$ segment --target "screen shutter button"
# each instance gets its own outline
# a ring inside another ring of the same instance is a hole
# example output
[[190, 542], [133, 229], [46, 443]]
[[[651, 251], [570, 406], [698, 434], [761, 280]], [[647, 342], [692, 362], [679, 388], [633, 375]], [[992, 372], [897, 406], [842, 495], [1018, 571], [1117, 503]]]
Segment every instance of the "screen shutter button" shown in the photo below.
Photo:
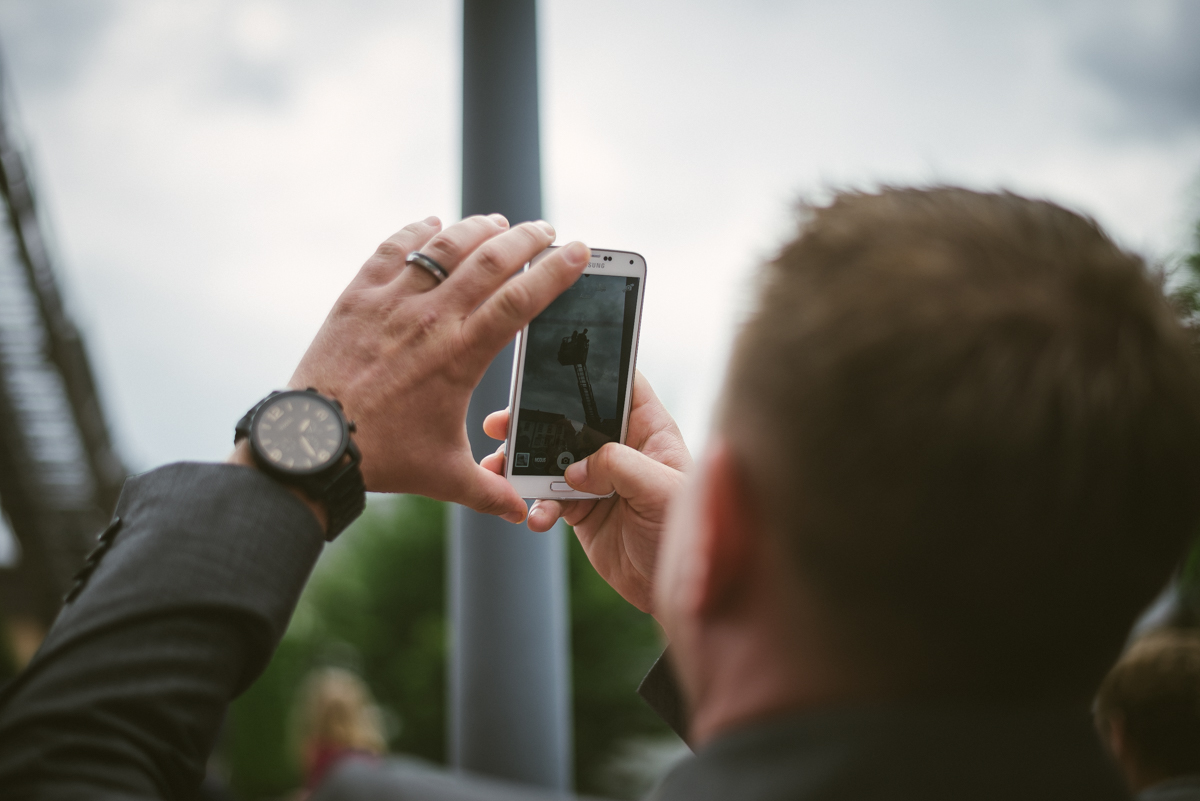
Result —
[[569, 484], [565, 482], [550, 482], [550, 490], [556, 492], [568, 492], [572, 490]]

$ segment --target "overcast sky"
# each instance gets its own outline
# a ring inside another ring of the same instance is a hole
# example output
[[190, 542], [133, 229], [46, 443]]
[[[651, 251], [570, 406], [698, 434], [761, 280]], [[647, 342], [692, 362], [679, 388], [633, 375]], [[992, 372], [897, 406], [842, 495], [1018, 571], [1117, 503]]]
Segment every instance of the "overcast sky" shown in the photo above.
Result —
[[[649, 264], [639, 363], [695, 443], [701, 440], [735, 321], [746, 305], [750, 272], [789, 233], [792, 201], [844, 185], [939, 181], [1008, 188], [1052, 198], [1094, 215], [1127, 245], [1164, 259], [1188, 244], [1200, 157], [1200, 3], [1178, 0], [844, 2], [548, 2], [540, 5], [545, 213], [566, 239], [643, 253]], [[284, 384], [335, 296], [378, 242], [405, 223], [432, 214], [458, 218], [459, 18], [454, 2], [379, 0], [209, 0], [203, 4], [152, 0], [0, 0], [0, 37], [45, 210], [53, 223], [63, 281], [88, 340], [121, 452], [137, 470], [178, 459], [220, 459], [230, 450], [233, 424], [256, 399]]]

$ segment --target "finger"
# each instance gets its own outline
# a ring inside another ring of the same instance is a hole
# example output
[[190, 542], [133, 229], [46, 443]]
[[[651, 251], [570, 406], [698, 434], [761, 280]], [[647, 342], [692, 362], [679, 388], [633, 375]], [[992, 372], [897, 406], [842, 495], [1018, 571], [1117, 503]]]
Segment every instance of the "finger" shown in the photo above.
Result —
[[483, 432], [492, 439], [503, 440], [507, 439], [509, 420], [510, 414], [508, 409], [504, 409], [492, 413], [487, 416], [483, 423]]
[[494, 453], [484, 457], [480, 462], [480, 466], [492, 472], [500, 475], [504, 475], [506, 460], [505, 444], [501, 444]]
[[542, 499], [535, 501], [530, 510], [527, 524], [529, 529], [536, 532], [544, 532], [550, 529], [564, 513], [563, 505], [560, 501]]
[[386, 284], [395, 278], [405, 269], [405, 259], [408, 253], [421, 248], [441, 230], [441, 221], [435, 216], [431, 216], [422, 221], [411, 223], [382, 242], [375, 252], [364, 264], [359, 275], [367, 282], [374, 285]]
[[579, 525], [588, 517], [597, 504], [600, 499], [586, 499], [569, 502], [565, 504], [562, 514], [562, 518], [568, 525], [575, 526]]
[[674, 486], [678, 472], [629, 447], [611, 441], [601, 447], [597, 452], [567, 468], [564, 478], [573, 489], [598, 495], [607, 495], [614, 492], [621, 497], [631, 501], [643, 497], [655, 497], [669, 492]]
[[526, 504], [510, 483], [503, 477], [478, 465], [472, 465], [473, 469], [467, 485], [455, 500], [481, 513], [496, 515], [511, 523], [519, 523], [525, 519], [527, 512]]
[[524, 274], [509, 281], [475, 311], [464, 324], [464, 339], [469, 349], [483, 358], [489, 359], [535, 316], [572, 285], [584, 271], [590, 257], [590, 251], [584, 243], [574, 242], [555, 251], [540, 261]]
[[484, 243], [472, 252], [446, 284], [454, 287], [455, 299], [465, 316], [475, 309], [527, 263], [553, 243], [555, 235], [553, 227], [545, 221], [523, 223]]
[[[509, 222], [501, 215], [496, 214], [488, 216], [472, 216], [450, 226], [420, 246], [404, 252], [404, 259], [413, 250], [419, 250], [438, 264], [450, 274], [485, 241], [507, 230]], [[438, 285], [439, 281], [427, 270], [417, 265], [408, 265], [401, 274], [398, 286], [401, 290], [420, 292], [426, 291]]]

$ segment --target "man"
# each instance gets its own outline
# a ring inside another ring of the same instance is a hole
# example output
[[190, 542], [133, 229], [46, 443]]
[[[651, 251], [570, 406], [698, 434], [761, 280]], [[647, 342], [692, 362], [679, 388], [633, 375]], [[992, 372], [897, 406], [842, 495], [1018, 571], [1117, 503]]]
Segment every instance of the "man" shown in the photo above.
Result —
[[1200, 797], [1200, 631], [1165, 629], [1148, 634], [1135, 641], [1105, 678], [1096, 700], [1095, 717], [1098, 730], [1123, 772], [1127, 783], [1139, 801], [1197, 801]]
[[[766, 269], [756, 307], [738, 336], [708, 451], [668, 521], [663, 510], [681, 477], [641, 453], [611, 445], [567, 470], [569, 484], [617, 499], [534, 506], [529, 526], [544, 530], [560, 514], [573, 525], [593, 563], [624, 596], [662, 622], [685, 700], [685, 728], [698, 756], [675, 770], [655, 794], [659, 799], [1118, 798], [1124, 795], [1115, 772], [1105, 765], [1087, 717], [1090, 698], [1137, 615], [1164, 585], [1196, 528], [1200, 489], [1200, 386], [1189, 342], [1141, 261], [1115, 246], [1094, 223], [1046, 202], [942, 188], [840, 194], [826, 207], [808, 209], [798, 234]], [[663, 420], [645, 423], [633, 442], [658, 461], [685, 460]], [[670, 709], [670, 687], [659, 668], [644, 690]], [[487, 421], [491, 436], [503, 434], [504, 412]]]
[[[1088, 720], [1088, 699], [1138, 612], [1162, 585], [1200, 517], [1200, 381], [1185, 337], [1139, 260], [1121, 251], [1091, 222], [1050, 204], [952, 189], [846, 193], [807, 213], [799, 234], [767, 268], [757, 307], [738, 337], [715, 428], [699, 470], [686, 475], [690, 459], [676, 428], [642, 379], [636, 386], [627, 446], [610, 445], [568, 469], [568, 483], [611, 499], [534, 505], [529, 526], [545, 530], [559, 514], [573, 524], [596, 569], [630, 602], [658, 617], [670, 641], [670, 659], [654, 669], [643, 688], [698, 750], [655, 791], [660, 799], [1124, 798], [1119, 779], [1101, 753]], [[108, 612], [108, 587], [137, 560], [168, 578], [182, 570], [151, 526], [119, 536], [86, 587], [56, 625], [46, 646], [0, 710], [0, 775], [46, 786], [69, 769], [78, 786], [117, 788], [127, 796], [172, 795], [190, 787], [222, 705], [261, 670], [319, 547], [315, 531], [270, 479], [243, 470], [263, 497], [247, 526], [247, 505], [184, 538], [188, 565], [219, 585], [202, 602], [138, 597], [137, 612]], [[292, 383], [337, 395], [358, 419], [366, 486], [462, 498], [520, 518], [504, 489], [465, 462], [431, 477], [408, 478], [408, 452], [461, 437], [467, 387], [491, 352], [462, 332], [473, 316], [465, 297], [447, 323], [441, 310], [454, 292], [517, 269], [488, 249], [488, 258], [468, 257], [444, 286], [395, 300], [396, 289], [347, 290]], [[229, 467], [209, 489], [166, 469], [176, 482], [149, 503], [141, 486], [128, 489], [117, 514], [146, 515], [173, 501], [172, 520], [188, 520], [192, 496], [211, 507], [235, 494]], [[453, 797], [443, 785], [404, 795], [404, 776], [350, 766], [332, 776], [315, 798]], [[156, 644], [119, 674], [85, 675], [78, 666], [141, 642]], [[550, 300], [522, 289], [498, 304], [511, 331]], [[40, 748], [94, 728], [105, 734], [39, 763]], [[237, 530], [238, 559], [214, 557], [211, 539], [226, 526]], [[394, 397], [433, 381], [448, 410]], [[563, 262], [544, 283], [547, 295], [579, 274]], [[104, 774], [98, 750], [120, 751], [121, 773]], [[500, 412], [485, 427], [499, 439], [508, 421]], [[414, 236], [382, 256], [392, 268]], [[395, 275], [367, 262], [375, 282]], [[410, 431], [429, 415], [431, 435]], [[114, 713], [140, 703], [139, 715]]]

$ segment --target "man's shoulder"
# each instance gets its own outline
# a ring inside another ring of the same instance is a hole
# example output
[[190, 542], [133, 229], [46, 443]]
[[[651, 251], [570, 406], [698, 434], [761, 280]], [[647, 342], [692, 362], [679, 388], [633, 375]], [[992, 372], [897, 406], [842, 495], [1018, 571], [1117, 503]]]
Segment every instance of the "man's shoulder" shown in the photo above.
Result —
[[1087, 798], [1093, 801], [1128, 801], [1128, 793], [1101, 750], [1085, 710], [1053, 708], [1010, 709], [966, 707], [863, 708], [825, 711], [768, 721], [722, 735], [674, 770], [652, 796], [657, 801], [698, 801], [733, 798], [743, 801], [776, 801], [852, 799], [860, 801], [953, 801], [964, 798], [987, 801], [1021, 798], [1030, 801], [1058, 801], [1063, 798]]
[[1137, 795], [1137, 801], [1200, 801], [1200, 774], [1171, 778], [1147, 788]]

